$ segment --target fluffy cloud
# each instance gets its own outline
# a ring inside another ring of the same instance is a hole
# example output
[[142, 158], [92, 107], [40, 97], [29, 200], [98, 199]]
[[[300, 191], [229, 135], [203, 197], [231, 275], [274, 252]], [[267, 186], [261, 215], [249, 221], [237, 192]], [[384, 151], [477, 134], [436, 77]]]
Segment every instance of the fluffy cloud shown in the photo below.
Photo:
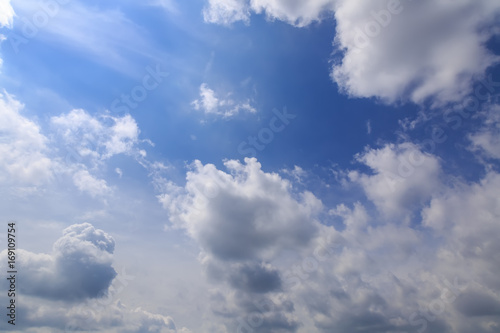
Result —
[[76, 172], [73, 176], [73, 181], [75, 185], [80, 191], [89, 193], [93, 197], [100, 196], [104, 196], [108, 194], [113, 190], [108, 186], [106, 181], [102, 179], [97, 179], [88, 172], [88, 171], [84, 169]]
[[[496, 240], [500, 235], [498, 224], [500, 176], [492, 171], [478, 183], [446, 182], [437, 157], [423, 153], [415, 144], [406, 143], [365, 150], [356, 159], [372, 169], [373, 173], [350, 172], [350, 181], [362, 186], [368, 198], [368, 203], [340, 204], [329, 210], [330, 217], [339, 220], [343, 226], [320, 225], [316, 219], [323, 206], [311, 193], [294, 193], [292, 184], [275, 174], [264, 173], [256, 159], [246, 159], [244, 164], [237, 161], [225, 161], [227, 173], [212, 166], [194, 162], [183, 187], [168, 184], [168, 193], [159, 196], [174, 226], [184, 228], [202, 249], [200, 260], [209, 279], [216, 287], [212, 290], [210, 307], [216, 317], [223, 318], [226, 330], [240, 332], [384, 332], [395, 331], [456, 332], [492, 332], [500, 326], [500, 297], [496, 292], [500, 287], [496, 278], [500, 264], [496, 255], [499, 251]], [[369, 211], [366, 207], [373, 203], [380, 213]]]
[[243, 103], [238, 103], [233, 100], [229, 98], [223, 99], [218, 98], [213, 90], [209, 88], [207, 84], [203, 83], [200, 87], [200, 98], [195, 100], [191, 103], [194, 109], [203, 111], [206, 114], [211, 114], [221, 116], [227, 118], [237, 115], [241, 110], [249, 111], [247, 112], [255, 113], [256, 109], [249, 104], [249, 100]]
[[[279, 269], [270, 262], [289, 251], [295, 252], [307, 248], [317, 235], [319, 224], [315, 217], [322, 208], [321, 202], [309, 192], [295, 193], [290, 183], [276, 174], [263, 172], [256, 159], [246, 158], [244, 164], [234, 160], [228, 160], [224, 164], [228, 172], [221, 171], [211, 164], [204, 165], [197, 161], [192, 164], [192, 170], [187, 173], [187, 181], [184, 187], [168, 186], [169, 192], [159, 196], [159, 200], [170, 213], [170, 221], [176, 227], [186, 229], [189, 235], [199, 243], [202, 250], [200, 257], [208, 278], [217, 284], [220, 292], [215, 294], [212, 305], [221, 316], [231, 320], [227, 322], [228, 329], [236, 329], [238, 318], [243, 318], [253, 311], [251, 306], [256, 297], [271, 296], [287, 304], [291, 304], [283, 293], [283, 280]], [[267, 312], [260, 325], [262, 332], [287, 330], [294, 331], [299, 327], [293, 316], [293, 305], [277, 306]]]
[[[18, 259], [19, 271], [23, 272], [23, 283], [20, 287], [22, 295], [29, 295], [54, 300], [76, 301], [104, 296], [116, 274], [112, 266], [112, 256], [115, 244], [112, 237], [100, 230], [87, 223], [73, 225], [63, 230], [63, 236], [54, 243], [52, 254], [41, 254], [18, 250]], [[2, 259], [7, 258], [5, 249], [1, 253]]]
[[[336, 43], [343, 52], [343, 59], [333, 66], [332, 76], [342, 90], [351, 96], [360, 97], [377, 97], [391, 103], [406, 98], [420, 104], [430, 97], [435, 97], [435, 103], [455, 102], [464, 97], [470, 90], [472, 82], [470, 78], [484, 73], [487, 68], [498, 62], [499, 58], [491, 53], [485, 44], [495, 31], [484, 28], [493, 25], [500, 10], [500, 4], [489, 1], [468, 1], [452, 2], [444, 0], [440, 1], [379, 1], [367, 3], [360, 1], [339, 1], [335, 10], [337, 25]], [[461, 54], [454, 58], [453, 54]]]
[[130, 155], [141, 161], [146, 153], [138, 148], [140, 131], [136, 122], [129, 114], [121, 117], [102, 116], [101, 118], [92, 116], [82, 109], [75, 109], [68, 113], [57, 116], [51, 118], [51, 123], [57, 136], [65, 145], [68, 154], [63, 162], [65, 168], [61, 172], [70, 174], [74, 185], [81, 191], [87, 193], [93, 197], [103, 197], [112, 193], [112, 189], [104, 179], [100, 179], [89, 171], [89, 169], [96, 169], [113, 156], [120, 154]]
[[332, 10], [335, 2], [335, 0], [324, 0], [302, 1], [270, 0], [252, 0], [250, 3], [253, 10], [257, 13], [265, 13], [268, 18], [281, 20], [296, 26], [303, 27], [315, 21], [321, 20], [322, 16]]
[[387, 218], [407, 219], [412, 211], [421, 206], [440, 186], [439, 176], [441, 169], [439, 161], [436, 157], [422, 152], [415, 144], [406, 143], [397, 145], [390, 144], [380, 149], [367, 149], [363, 154], [357, 155], [357, 160], [363, 163], [372, 169], [374, 173], [370, 175], [364, 174], [354, 171], [349, 174], [350, 179], [360, 184], [363, 188], [367, 196]]
[[369, 215], [363, 205], [358, 203], [351, 208], [341, 204], [330, 213], [342, 218], [346, 229], [330, 233], [338, 246], [332, 249], [326, 261], [304, 274], [296, 285], [294, 303], [304, 302], [316, 329], [320, 331], [359, 332], [419, 331], [424, 332], [493, 332], [500, 327], [500, 299], [498, 278], [498, 241], [500, 230], [497, 222], [500, 215], [498, 202], [499, 174], [491, 172], [476, 184], [455, 183], [453, 187], [441, 186], [440, 191], [434, 192], [430, 204], [419, 204], [422, 215], [419, 228], [388, 222], [383, 216]]
[[103, 116], [101, 119], [92, 116], [82, 109], [75, 109], [68, 113], [58, 116], [52, 117], [51, 122], [57, 132], [65, 142], [73, 147], [83, 157], [89, 157], [93, 159], [97, 162], [111, 157], [118, 154], [127, 154], [131, 155], [137, 151], [135, 148], [139, 141], [138, 137], [140, 132], [136, 122], [129, 114], [122, 117]]
[[10, 3], [10, 0], [1, 0], [0, 3], [0, 27], [11, 27], [12, 25], [13, 19], [15, 15], [14, 11]]
[[225, 261], [272, 257], [276, 252], [284, 248], [293, 248], [307, 244], [316, 232], [316, 226], [312, 217], [321, 207], [321, 203], [309, 192], [300, 193], [298, 199], [292, 195], [290, 183], [276, 174], [265, 173], [255, 158], [245, 158], [245, 165], [232, 159], [224, 163], [230, 173], [221, 171], [211, 164], [204, 165], [197, 161], [192, 164], [193, 170], [187, 173], [187, 182], [182, 193], [172, 202], [169, 196], [160, 196], [159, 199], [170, 212], [170, 221], [177, 227], [185, 228], [192, 237], [199, 241], [204, 250], [218, 258]]
[[5, 92], [0, 94], [0, 156], [2, 156], [0, 163], [0, 181], [4, 184], [8, 184], [14, 186], [35, 186], [45, 183], [52, 178], [52, 173], [53, 163], [47, 155], [48, 149], [47, 145], [48, 139], [42, 134], [39, 126], [32, 121], [20, 114], [24, 106], [17, 101], [10, 95]]
[[[10, 0], [0, 0], [0, 28], [6, 27], [11, 28], [12, 28], [13, 19], [15, 15], [15, 13], [10, 3]], [[6, 38], [4, 35], [0, 34], [0, 43], [2, 43]], [[2, 65], [3, 61], [1, 57], [0, 58], [0, 68]]]

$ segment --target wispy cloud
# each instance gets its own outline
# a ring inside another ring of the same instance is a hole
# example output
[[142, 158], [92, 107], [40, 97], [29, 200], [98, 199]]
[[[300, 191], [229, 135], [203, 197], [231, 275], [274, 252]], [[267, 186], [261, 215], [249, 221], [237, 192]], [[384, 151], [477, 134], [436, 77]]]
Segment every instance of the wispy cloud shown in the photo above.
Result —
[[207, 115], [213, 115], [220, 116], [224, 118], [229, 118], [238, 115], [242, 111], [253, 113], [257, 110], [251, 105], [249, 100], [243, 102], [237, 102], [230, 98], [231, 94], [229, 93], [226, 98], [218, 98], [214, 90], [210, 89], [206, 83], [203, 83], [200, 87], [200, 98], [193, 101], [191, 104], [195, 110], [203, 111]]

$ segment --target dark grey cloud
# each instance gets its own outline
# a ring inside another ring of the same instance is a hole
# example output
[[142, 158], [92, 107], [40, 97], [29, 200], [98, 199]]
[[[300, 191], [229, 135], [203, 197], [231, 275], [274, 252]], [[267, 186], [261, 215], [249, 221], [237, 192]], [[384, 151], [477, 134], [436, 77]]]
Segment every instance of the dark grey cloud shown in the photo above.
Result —
[[484, 316], [500, 316], [500, 301], [496, 298], [488, 294], [483, 292], [473, 291], [465, 292], [458, 297], [455, 304], [458, 311], [464, 315], [469, 317]]
[[261, 264], [246, 264], [236, 269], [236, 271], [231, 273], [229, 277], [229, 283], [233, 288], [252, 293], [264, 293], [281, 290], [282, 286], [282, 282], [278, 270], [267, 267]]

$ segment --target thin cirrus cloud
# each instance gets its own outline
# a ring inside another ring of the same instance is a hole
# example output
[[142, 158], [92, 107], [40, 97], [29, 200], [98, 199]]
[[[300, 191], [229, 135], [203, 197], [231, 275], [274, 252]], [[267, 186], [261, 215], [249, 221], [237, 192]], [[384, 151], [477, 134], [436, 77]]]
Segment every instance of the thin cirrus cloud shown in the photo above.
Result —
[[141, 161], [146, 154], [144, 150], [138, 148], [140, 142], [139, 138], [140, 132], [134, 119], [129, 114], [122, 117], [111, 117], [107, 116], [101, 119], [92, 116], [83, 110], [73, 110], [68, 113], [52, 117], [50, 122], [54, 130], [55, 137], [49, 138], [42, 131], [42, 127], [22, 114], [24, 106], [11, 95], [5, 92], [0, 97], [1, 138], [0, 151], [2, 155], [2, 161], [0, 165], [2, 172], [0, 178], [4, 184], [8, 184], [7, 188], [22, 190], [26, 190], [50, 184], [55, 181], [61, 181], [63, 176], [68, 175], [76, 187], [81, 191], [87, 193], [93, 197], [105, 197], [111, 193], [112, 189], [104, 179], [100, 179], [95, 170], [113, 156], [121, 154], [132, 156]]
[[[197, 161], [193, 162], [192, 169], [187, 175], [187, 184], [182, 188], [169, 186], [169, 192], [159, 195], [159, 200], [170, 213], [170, 221], [174, 227], [185, 229], [191, 237], [199, 243], [201, 248], [200, 259], [208, 279], [212, 281], [222, 289], [215, 292], [212, 298], [213, 307], [219, 312], [227, 312], [226, 316], [236, 320], [239, 316], [243, 318], [250, 312], [254, 295], [278, 294], [272, 309], [268, 309], [262, 324], [268, 330], [288, 328], [294, 330], [299, 326], [293, 315], [293, 304], [283, 292], [283, 282], [280, 271], [270, 263], [280, 254], [287, 251], [298, 251], [299, 247], [307, 248], [317, 235], [319, 224], [314, 215], [321, 209], [321, 203], [311, 192], [293, 194], [291, 184], [277, 174], [267, 173], [261, 170], [261, 166], [256, 159], [245, 159], [245, 165], [235, 160], [229, 160], [224, 163], [229, 173], [215, 169], [214, 165], [204, 165]], [[233, 321], [228, 321], [229, 328], [235, 325]], [[221, 291], [227, 289], [227, 293]]]
[[[91, 60], [111, 68], [118, 72], [130, 75], [136, 75], [133, 64], [129, 58], [136, 57], [159, 60], [160, 56], [153, 47], [149, 36], [145, 30], [127, 18], [125, 14], [118, 8], [110, 8], [102, 9], [77, 1], [65, 1], [49, 3], [47, 7], [43, 7], [36, 1], [30, 0], [26, 1], [17, 1], [12, 4], [17, 15], [22, 20], [8, 36], [6, 43], [12, 45], [17, 54], [34, 38], [44, 40], [47, 44], [74, 52]], [[47, 19], [39, 28], [35, 27], [33, 19], [37, 13], [46, 15]]]
[[439, 188], [441, 169], [439, 161], [436, 157], [422, 152], [418, 146], [410, 143], [403, 143], [398, 145], [390, 145], [377, 149], [368, 149], [363, 153], [356, 156], [357, 160], [373, 170], [373, 175], [360, 174], [356, 171], [350, 171], [349, 176], [350, 180], [361, 185], [366, 195], [387, 218], [392, 219], [396, 218], [408, 221], [414, 208], [419, 206], [429, 200], [432, 194]]

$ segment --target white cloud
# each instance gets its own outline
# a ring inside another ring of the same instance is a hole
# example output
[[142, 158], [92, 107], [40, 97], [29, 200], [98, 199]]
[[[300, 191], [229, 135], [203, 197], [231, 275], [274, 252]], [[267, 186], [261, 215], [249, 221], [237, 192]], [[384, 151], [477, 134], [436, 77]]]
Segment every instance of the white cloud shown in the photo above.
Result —
[[106, 154], [107, 157], [118, 154], [130, 152], [138, 142], [139, 130], [137, 124], [133, 118], [129, 115], [126, 115], [120, 118], [112, 118], [114, 122], [113, 126], [110, 128], [111, 132], [110, 138], [105, 144], [107, 153]]
[[430, 97], [435, 97], [435, 104], [460, 101], [471, 89], [471, 76], [484, 74], [485, 69], [500, 61], [486, 47], [485, 43], [491, 36], [492, 32], [484, 28], [494, 23], [500, 10], [500, 4], [486, 0], [480, 1], [472, 0], [455, 2], [443, 0], [437, 1], [380, 1], [367, 2], [359, 1], [339, 1], [335, 11], [337, 25], [336, 44], [344, 52], [341, 62], [333, 65], [332, 76], [342, 90], [353, 97], [378, 97], [390, 103], [407, 99], [420, 104]]
[[76, 172], [73, 176], [73, 181], [75, 185], [80, 191], [89, 193], [93, 197], [105, 196], [111, 193], [112, 189], [108, 186], [106, 181], [102, 179], [98, 179], [91, 175], [88, 171], [84, 169], [85, 170], [80, 170]]
[[[135, 71], [136, 67], [129, 57], [142, 57], [148, 59], [155, 58], [159, 55], [150, 42], [146, 31], [126, 17], [126, 15], [114, 6], [112, 9], [96, 6], [88, 5], [80, 1], [55, 1], [58, 5], [55, 10], [51, 9], [47, 24], [43, 24], [31, 38], [35, 38], [88, 58], [92, 61], [105, 65], [119, 72], [131, 75], [138, 75]], [[13, 6], [19, 18], [31, 19], [34, 13], [39, 12], [45, 13], [37, 0], [14, 1]], [[23, 36], [24, 21], [20, 21], [18, 26], [14, 18], [14, 27], [19, 27], [14, 32]], [[23, 49], [27, 39], [14, 48]], [[10, 40], [14, 43], [18, 41]]]
[[[8, 28], [12, 28], [13, 22], [14, 16], [15, 18], [15, 13], [10, 3], [10, 0], [0, 0], [0, 28], [6, 27]], [[0, 34], [0, 44], [5, 41], [6, 37], [2, 34]], [[3, 63], [3, 60], [0, 56], [0, 69]]]
[[250, 14], [247, 7], [245, 0], [208, 0], [208, 6], [204, 7], [203, 14], [205, 22], [215, 23], [219, 24], [228, 25], [233, 23], [239, 21], [249, 22], [249, 18]]
[[335, 0], [288, 1], [284, 0], [209, 0], [204, 10], [204, 18], [206, 22], [228, 25], [238, 21], [242, 21], [248, 23], [252, 12], [259, 14], [264, 12], [268, 18], [273, 20], [276, 19], [284, 21], [296, 26], [302, 27], [307, 25], [312, 22], [321, 20], [322, 16], [334, 7]]
[[407, 220], [409, 214], [424, 203], [440, 186], [439, 176], [441, 171], [439, 160], [434, 156], [422, 152], [418, 146], [408, 143], [396, 145], [387, 145], [380, 149], [368, 149], [363, 154], [357, 155], [357, 160], [365, 164], [373, 170], [373, 175], [364, 174], [354, 171], [349, 174], [350, 178], [362, 186], [367, 196], [386, 217], [391, 219], [396, 218]]
[[47, 145], [48, 139], [42, 134], [39, 126], [32, 121], [20, 114], [24, 106], [17, 101], [10, 95], [5, 92], [0, 94], [0, 156], [2, 156], [0, 163], [0, 181], [4, 184], [9, 184], [13, 186], [37, 186], [45, 183], [52, 178], [52, 169], [54, 164], [47, 155], [48, 149]]
[[206, 83], [203, 83], [200, 87], [200, 99], [195, 100], [191, 103], [194, 109], [203, 111], [206, 114], [211, 114], [228, 118], [236, 115], [243, 110], [248, 112], [255, 113], [256, 109], [250, 105], [250, 101], [242, 102], [238, 103], [228, 97], [225, 99], [221, 99], [216, 96], [214, 90], [210, 89]]
[[0, 0], [0, 27], [12, 27], [13, 19], [15, 15], [15, 13], [10, 3], [10, 0]]
[[103, 116], [99, 118], [92, 116], [82, 109], [75, 109], [68, 113], [57, 116], [51, 118], [51, 122], [65, 143], [69, 145], [75, 149], [81, 157], [89, 157], [95, 164], [100, 162], [118, 154], [125, 154], [130, 155], [139, 154], [137, 146], [139, 142], [138, 138], [140, 131], [135, 120], [128, 114], [121, 117]]

